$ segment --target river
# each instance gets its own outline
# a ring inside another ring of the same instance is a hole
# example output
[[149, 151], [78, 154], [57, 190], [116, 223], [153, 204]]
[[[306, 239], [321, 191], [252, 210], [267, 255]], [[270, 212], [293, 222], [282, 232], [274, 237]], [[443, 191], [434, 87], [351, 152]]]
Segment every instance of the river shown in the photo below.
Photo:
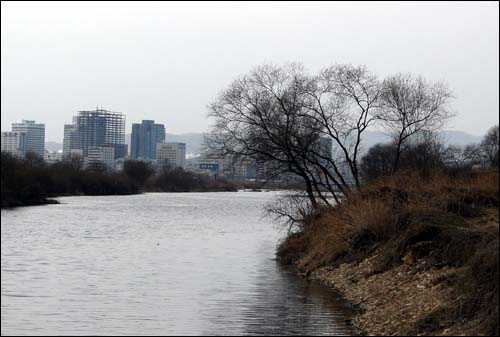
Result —
[[333, 292], [301, 278], [293, 271], [280, 266], [275, 260], [275, 247], [284, 234], [263, 215], [263, 206], [274, 198], [275, 192], [240, 192], [236, 193], [151, 193], [131, 196], [65, 197], [58, 198], [61, 204], [25, 207], [1, 211], [1, 335], [276, 335], [344, 335], [354, 333], [344, 321], [349, 318], [349, 311]]

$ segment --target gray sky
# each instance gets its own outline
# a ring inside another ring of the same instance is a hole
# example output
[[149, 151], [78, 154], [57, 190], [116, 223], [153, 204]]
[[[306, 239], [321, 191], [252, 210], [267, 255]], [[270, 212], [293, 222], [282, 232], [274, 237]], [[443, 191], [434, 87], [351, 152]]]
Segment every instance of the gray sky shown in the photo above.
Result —
[[127, 134], [131, 123], [150, 118], [165, 124], [168, 133], [201, 132], [208, 130], [207, 103], [235, 77], [264, 62], [282, 63], [293, 61], [302, 62], [311, 72], [334, 63], [363, 64], [380, 77], [397, 72], [412, 72], [433, 80], [446, 80], [456, 96], [452, 107], [459, 114], [448, 127], [479, 135], [499, 121], [499, 2], [481, 3], [313, 3], [169, 3], [151, 2], [25, 3], [1, 1], [1, 116], [2, 130], [10, 130], [11, 123], [23, 119], [33, 119], [46, 124], [46, 140], [62, 142], [63, 128], [79, 110], [91, 109], [97, 106], [127, 114]]

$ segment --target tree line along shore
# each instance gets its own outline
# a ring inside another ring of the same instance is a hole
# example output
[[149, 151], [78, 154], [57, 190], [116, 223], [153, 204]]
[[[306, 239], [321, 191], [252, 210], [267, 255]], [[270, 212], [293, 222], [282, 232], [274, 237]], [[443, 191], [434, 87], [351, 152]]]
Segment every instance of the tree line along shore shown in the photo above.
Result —
[[146, 162], [130, 160], [125, 162], [123, 172], [111, 172], [101, 168], [83, 169], [77, 161], [71, 161], [48, 164], [33, 156], [18, 158], [6, 153], [1, 153], [1, 208], [52, 203], [58, 203], [50, 198], [61, 196], [78, 195], [118, 195], [137, 194], [145, 192], [194, 192], [217, 191], [236, 191], [236, 185], [223, 179], [214, 180], [202, 175], [188, 172], [180, 168], [165, 168], [157, 172]]

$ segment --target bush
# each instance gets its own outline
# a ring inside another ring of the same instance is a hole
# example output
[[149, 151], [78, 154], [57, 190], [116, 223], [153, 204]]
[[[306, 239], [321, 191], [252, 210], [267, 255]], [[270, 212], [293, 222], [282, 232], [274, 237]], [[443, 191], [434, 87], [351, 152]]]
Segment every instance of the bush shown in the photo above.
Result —
[[145, 187], [147, 191], [170, 192], [195, 192], [218, 191], [236, 191], [236, 187], [231, 183], [223, 179], [219, 179], [215, 180], [207, 176], [186, 171], [179, 167], [174, 168], [170, 167], [164, 167], [158, 174], [150, 178], [146, 183]]
[[151, 164], [147, 162], [138, 160], [127, 160], [124, 164], [123, 173], [128, 177], [134, 181], [141, 186], [143, 186], [147, 180], [153, 175], [154, 175], [155, 171]]
[[30, 158], [22, 159], [2, 152], [1, 157], [1, 203], [2, 207], [47, 203], [47, 198], [64, 195], [75, 195], [82, 194], [93, 195], [126, 194], [139, 193], [139, 184], [122, 173], [112, 172], [83, 170], [71, 163], [63, 162], [48, 165], [41, 161]]

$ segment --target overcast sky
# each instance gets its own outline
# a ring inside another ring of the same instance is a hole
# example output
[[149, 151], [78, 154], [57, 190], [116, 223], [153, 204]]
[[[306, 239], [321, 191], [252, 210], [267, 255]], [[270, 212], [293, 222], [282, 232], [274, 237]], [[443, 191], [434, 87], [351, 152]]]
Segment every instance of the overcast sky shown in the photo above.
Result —
[[11, 123], [25, 119], [33, 119], [46, 124], [46, 140], [62, 142], [63, 128], [79, 110], [92, 109], [97, 106], [124, 113], [127, 118], [127, 134], [131, 129], [130, 123], [150, 118], [165, 124], [168, 133], [202, 132], [208, 130], [207, 103], [237, 76], [264, 62], [282, 63], [293, 61], [302, 62], [311, 72], [334, 63], [363, 64], [380, 77], [397, 72], [410, 72], [423, 75], [430, 80], [446, 80], [456, 96], [452, 107], [458, 114], [448, 128], [480, 135], [499, 120], [499, 7], [497, 2], [483, 3], [335, 3], [168, 3], [152, 2], [24, 3], [1, 1], [1, 116], [2, 130], [10, 130]]

